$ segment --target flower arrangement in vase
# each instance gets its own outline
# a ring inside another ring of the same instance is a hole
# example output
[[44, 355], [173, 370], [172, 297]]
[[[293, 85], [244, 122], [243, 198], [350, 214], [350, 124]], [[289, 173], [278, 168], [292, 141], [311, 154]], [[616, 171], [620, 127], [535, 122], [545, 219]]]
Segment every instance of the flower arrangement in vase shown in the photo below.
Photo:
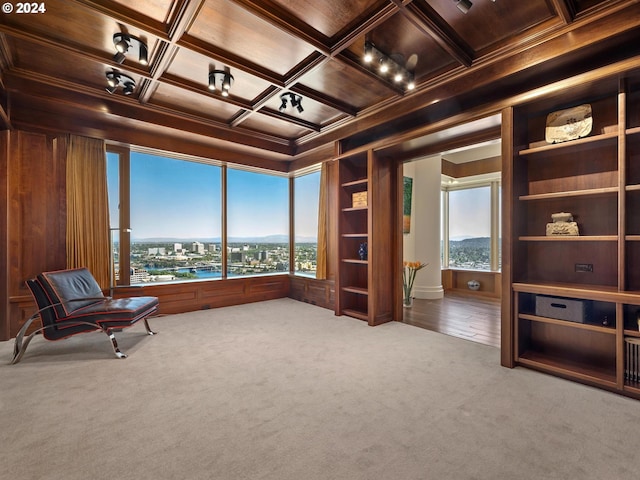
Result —
[[417, 262], [413, 262], [403, 261], [403, 306], [408, 307], [412, 306], [413, 299], [412, 294], [413, 287], [415, 279], [417, 272], [428, 265], [427, 263]]

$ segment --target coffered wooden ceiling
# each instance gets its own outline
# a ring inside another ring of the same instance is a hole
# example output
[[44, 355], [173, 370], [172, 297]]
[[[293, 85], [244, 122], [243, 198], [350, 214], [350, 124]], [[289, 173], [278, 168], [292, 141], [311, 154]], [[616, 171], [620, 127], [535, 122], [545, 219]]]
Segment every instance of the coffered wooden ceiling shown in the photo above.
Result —
[[[334, 141], [397, 122], [400, 129], [412, 121], [411, 113], [421, 111], [438, 100], [514, 75], [567, 51], [573, 52], [615, 34], [633, 31], [640, 15], [637, 0], [475, 0], [465, 15], [452, 0], [165, 0], [131, 1], [45, 0], [46, 13], [0, 13], [0, 86], [3, 91], [0, 126], [51, 131], [64, 130], [126, 142], [135, 141], [171, 150], [171, 138], [177, 135], [207, 151], [210, 156], [241, 156], [269, 167], [320, 151], [324, 156]], [[409, 92], [363, 63], [365, 39], [415, 74], [417, 88]], [[141, 64], [136, 55], [128, 54], [123, 64], [115, 63], [113, 35], [121, 31], [145, 40], [149, 50], [149, 65]], [[113, 69], [134, 78], [136, 87], [132, 95], [125, 96], [119, 88], [113, 95], [106, 92], [106, 74]], [[235, 79], [227, 98], [207, 88], [211, 69], [228, 69]], [[279, 112], [281, 93], [292, 92], [302, 97], [303, 113], [291, 108]]]

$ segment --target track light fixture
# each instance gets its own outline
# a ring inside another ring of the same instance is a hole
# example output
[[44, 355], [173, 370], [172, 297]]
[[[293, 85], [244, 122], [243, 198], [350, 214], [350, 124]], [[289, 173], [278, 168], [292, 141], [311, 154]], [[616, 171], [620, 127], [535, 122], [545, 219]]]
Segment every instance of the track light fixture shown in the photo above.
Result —
[[472, 2], [469, 0], [456, 0], [456, 5], [461, 12], [466, 14], [472, 6]]
[[116, 53], [114, 56], [114, 61], [121, 64], [125, 61], [127, 53], [130, 53], [130, 51], [137, 52], [139, 62], [144, 65], [148, 65], [148, 52], [146, 43], [134, 36], [123, 33], [116, 33], [113, 37], [113, 42], [116, 49]]
[[234, 77], [230, 73], [229, 68], [224, 70], [214, 70], [210, 71], [208, 79], [208, 88], [213, 91], [217, 89], [217, 85], [221, 86], [220, 87], [220, 91], [221, 95], [226, 97], [229, 95], [229, 91], [234, 81]]
[[127, 95], [131, 95], [134, 91], [136, 86], [135, 82], [132, 78], [127, 75], [117, 71], [113, 70], [106, 73], [107, 82], [108, 86], [107, 85], [106, 90], [111, 94], [115, 93], [118, 87], [121, 86], [124, 94]]
[[411, 90], [415, 88], [414, 73], [410, 72], [404, 67], [400, 65], [393, 59], [378, 49], [369, 41], [365, 41], [364, 55], [363, 59], [364, 63], [368, 65], [373, 69], [377, 69], [377, 72], [385, 76], [389, 76], [397, 85], [403, 85], [406, 90]]
[[303, 98], [299, 95], [298, 95], [291, 92], [287, 92], [280, 95], [281, 104], [278, 111], [283, 112], [286, 110], [288, 101], [290, 102], [292, 107], [296, 108], [299, 113], [303, 113], [304, 111], [301, 103]]

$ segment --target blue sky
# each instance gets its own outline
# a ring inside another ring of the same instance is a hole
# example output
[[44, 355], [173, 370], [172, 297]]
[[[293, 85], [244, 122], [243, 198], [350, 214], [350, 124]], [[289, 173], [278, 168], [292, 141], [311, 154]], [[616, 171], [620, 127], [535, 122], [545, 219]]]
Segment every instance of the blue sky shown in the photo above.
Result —
[[[131, 152], [131, 225], [133, 238], [168, 237], [203, 238], [216, 238], [221, 236], [221, 168], [208, 165]], [[286, 235], [288, 231], [288, 178], [228, 168], [228, 236], [233, 237], [258, 237], [270, 235]], [[318, 173], [305, 178], [296, 179], [296, 201], [301, 209], [296, 216], [296, 235], [316, 237], [317, 231]], [[117, 182], [116, 155], [109, 154], [108, 180], [110, 198], [115, 198]], [[112, 220], [117, 218], [116, 202], [111, 201]]]
[[449, 196], [450, 219], [449, 226], [450, 238], [454, 240], [477, 237], [489, 237], [491, 229], [491, 202], [490, 187], [481, 187], [477, 188], [450, 191]]

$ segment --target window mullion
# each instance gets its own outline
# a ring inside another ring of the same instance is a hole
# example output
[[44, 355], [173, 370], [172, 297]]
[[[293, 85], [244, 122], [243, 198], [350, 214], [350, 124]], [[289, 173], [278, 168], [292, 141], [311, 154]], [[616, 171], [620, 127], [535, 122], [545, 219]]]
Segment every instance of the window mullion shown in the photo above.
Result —
[[449, 219], [449, 190], [445, 189], [443, 192], [443, 208], [442, 212], [443, 232], [443, 240], [442, 244], [443, 252], [442, 251], [443, 259], [443, 268], [449, 268], [449, 240], [450, 236], [449, 227], [450, 226]]
[[491, 271], [499, 271], [499, 238], [500, 234], [499, 215], [499, 182], [495, 181], [491, 183], [491, 237], [490, 260]]

